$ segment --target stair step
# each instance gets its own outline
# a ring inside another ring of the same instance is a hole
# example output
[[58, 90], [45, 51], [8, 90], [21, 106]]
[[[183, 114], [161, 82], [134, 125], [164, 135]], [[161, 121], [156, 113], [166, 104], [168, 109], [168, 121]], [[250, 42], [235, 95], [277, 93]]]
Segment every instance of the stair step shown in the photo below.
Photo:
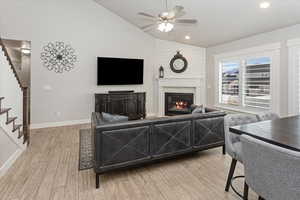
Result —
[[6, 125], [7, 125], [13, 122], [18, 118], [16, 117], [12, 117], [8, 118], [8, 119], [6, 123]]
[[22, 126], [21, 124], [17, 124], [19, 125], [15, 125], [12, 131], [13, 132], [14, 132], [20, 129]]
[[11, 111], [11, 108], [4, 108], [0, 110], [0, 115], [7, 113], [10, 109]]
[[18, 139], [20, 139], [23, 135], [23, 131], [19, 131]]

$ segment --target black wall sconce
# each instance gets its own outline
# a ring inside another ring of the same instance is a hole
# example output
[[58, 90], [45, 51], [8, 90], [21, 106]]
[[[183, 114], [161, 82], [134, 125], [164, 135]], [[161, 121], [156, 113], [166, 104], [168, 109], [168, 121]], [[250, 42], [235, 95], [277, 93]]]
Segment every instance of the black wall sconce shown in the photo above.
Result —
[[164, 78], [164, 68], [161, 66], [160, 65], [159, 72], [159, 78]]

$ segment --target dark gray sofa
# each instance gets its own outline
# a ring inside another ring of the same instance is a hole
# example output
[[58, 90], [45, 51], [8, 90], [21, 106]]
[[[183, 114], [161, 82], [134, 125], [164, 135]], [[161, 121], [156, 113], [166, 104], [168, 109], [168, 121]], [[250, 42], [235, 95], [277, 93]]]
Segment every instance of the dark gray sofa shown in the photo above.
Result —
[[192, 114], [170, 117], [166, 117], [149, 120], [140, 120], [117, 123], [105, 124], [100, 113], [92, 113], [92, 134], [94, 157], [94, 170], [96, 174], [96, 187], [99, 188], [99, 176], [106, 172], [118, 169], [136, 166], [184, 154], [223, 146], [223, 150], [225, 145], [224, 136], [224, 119], [225, 113], [216, 110], [206, 109], [206, 114]]

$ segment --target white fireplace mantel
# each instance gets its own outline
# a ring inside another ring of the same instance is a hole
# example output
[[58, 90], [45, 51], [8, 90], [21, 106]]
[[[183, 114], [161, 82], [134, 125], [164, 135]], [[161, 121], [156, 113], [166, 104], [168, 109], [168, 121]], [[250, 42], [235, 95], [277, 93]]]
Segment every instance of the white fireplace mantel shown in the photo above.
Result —
[[203, 94], [202, 90], [205, 88], [205, 82], [204, 77], [193, 77], [191, 78], [169, 78], [157, 79], [158, 81], [158, 112], [159, 116], [164, 116], [165, 114], [165, 93], [168, 92], [190, 93], [194, 93], [194, 103], [200, 105], [200, 104], [204, 104], [203, 98], [201, 94]]

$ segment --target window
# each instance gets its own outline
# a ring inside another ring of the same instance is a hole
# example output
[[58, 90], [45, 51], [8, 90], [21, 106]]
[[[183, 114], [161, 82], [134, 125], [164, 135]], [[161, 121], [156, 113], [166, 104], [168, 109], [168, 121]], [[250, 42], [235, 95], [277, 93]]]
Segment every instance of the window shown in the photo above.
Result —
[[243, 107], [263, 109], [270, 109], [270, 103], [271, 97], [270, 93], [271, 63], [271, 57], [254, 57], [252, 58], [239, 59], [238, 61], [230, 61], [220, 62], [220, 73], [221, 79], [219, 87], [219, 103], [222, 104], [238, 106]]
[[253, 107], [265, 109], [270, 109], [270, 66], [271, 62], [270, 58], [267, 57], [264, 57], [260, 58], [250, 59], [246, 61], [244, 76], [245, 76], [244, 87], [244, 105], [248, 107]]
[[222, 64], [221, 62], [222, 78], [221, 98], [221, 103], [225, 104], [238, 105], [240, 104], [239, 99], [240, 101], [239, 94], [239, 72], [240, 64], [237, 62], [223, 62]]

